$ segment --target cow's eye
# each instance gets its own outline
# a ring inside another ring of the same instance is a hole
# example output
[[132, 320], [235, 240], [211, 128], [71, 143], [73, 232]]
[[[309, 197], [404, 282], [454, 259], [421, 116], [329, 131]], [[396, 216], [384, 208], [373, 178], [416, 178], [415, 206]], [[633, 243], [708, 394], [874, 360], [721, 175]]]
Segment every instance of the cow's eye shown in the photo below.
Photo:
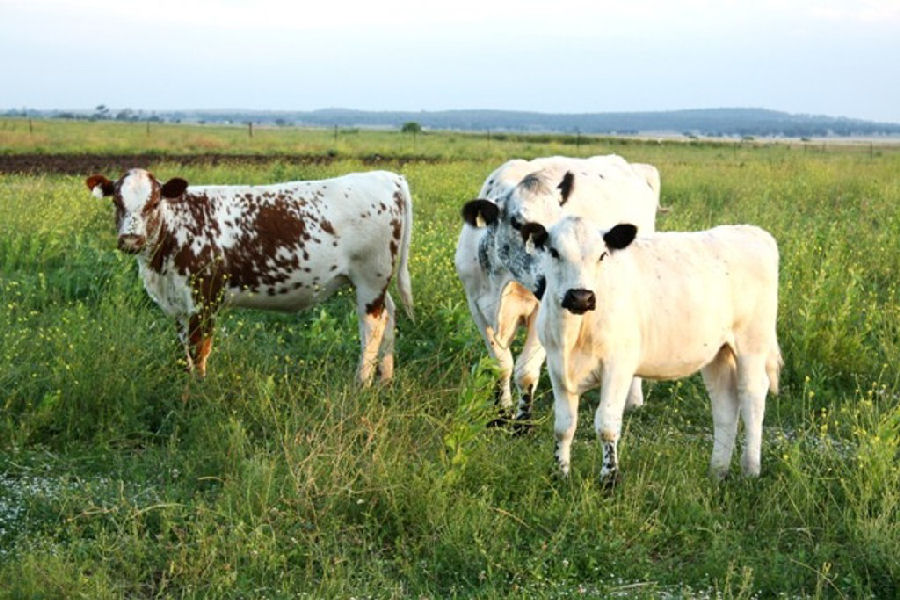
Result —
[[511, 217], [510, 222], [510, 224], [515, 230], [520, 231], [522, 228], [522, 222], [515, 218], [516, 217]]
[[549, 251], [551, 256], [555, 259], [559, 259], [559, 255], [558, 251], [554, 248], [550, 246]]
[[603, 252], [600, 256], [598, 262], [602, 262], [604, 259], [604, 258], [608, 256], [608, 252]]

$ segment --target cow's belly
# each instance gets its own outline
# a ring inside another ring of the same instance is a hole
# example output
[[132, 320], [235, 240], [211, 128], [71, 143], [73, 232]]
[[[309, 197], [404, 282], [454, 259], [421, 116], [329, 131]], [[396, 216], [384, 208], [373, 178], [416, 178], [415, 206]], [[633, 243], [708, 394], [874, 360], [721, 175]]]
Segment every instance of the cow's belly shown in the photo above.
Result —
[[225, 300], [227, 304], [238, 307], [268, 310], [297, 311], [311, 307], [325, 300], [337, 290], [348, 285], [350, 281], [345, 275], [335, 275], [324, 280], [314, 279], [307, 277], [295, 277], [276, 285], [258, 290], [253, 290], [234, 288], [227, 288]]
[[702, 359], [673, 357], [672, 359], [662, 362], [646, 362], [640, 365], [639, 369], [635, 375], [643, 378], [664, 380], [667, 379], [675, 379], [692, 375], [701, 369], [713, 359], [716, 354], [714, 353], [710, 356]]
[[723, 331], [712, 332], [708, 335], [690, 337], [686, 336], [669, 338], [663, 343], [656, 343], [650, 348], [646, 348], [642, 354], [636, 375], [641, 377], [655, 379], [671, 379], [689, 376], [695, 373], [708, 364], [715, 358], [722, 346], [733, 342], [727, 332]]

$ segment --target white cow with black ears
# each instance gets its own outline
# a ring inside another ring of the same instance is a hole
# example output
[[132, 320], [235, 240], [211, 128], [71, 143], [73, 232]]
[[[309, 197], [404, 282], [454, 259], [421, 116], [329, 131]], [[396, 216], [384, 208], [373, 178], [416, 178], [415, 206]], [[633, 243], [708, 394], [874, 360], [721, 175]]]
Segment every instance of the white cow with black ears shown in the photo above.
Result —
[[[510, 380], [513, 373], [520, 393], [516, 419], [521, 422], [530, 419], [531, 404], [544, 359], [544, 351], [537, 339], [534, 326], [543, 285], [532, 258], [525, 250], [521, 235], [521, 224], [532, 221], [549, 227], [564, 215], [578, 215], [589, 219], [600, 227], [608, 227], [625, 220], [637, 224], [645, 231], [652, 231], [659, 202], [660, 180], [658, 171], [651, 165], [630, 163], [615, 154], [582, 159], [556, 156], [528, 160], [510, 159], [489, 175], [481, 188], [479, 199], [468, 202], [463, 209], [464, 224], [458, 242], [454, 265], [463, 284], [470, 310], [491, 355], [499, 361], [501, 376], [498, 401], [504, 414], [512, 407]], [[520, 325], [529, 330], [522, 349], [514, 364], [510, 345]], [[640, 381], [635, 379], [629, 395], [629, 406], [638, 406], [643, 403]]]
[[539, 252], [547, 286], [537, 319], [538, 336], [547, 353], [547, 361], [553, 389], [558, 466], [564, 476], [569, 473], [571, 444], [575, 433], [579, 397], [584, 391], [601, 386], [601, 395], [594, 426], [603, 448], [602, 480], [614, 484], [618, 475], [617, 443], [620, 436], [625, 400], [633, 376], [660, 379], [682, 378], [701, 370], [712, 404], [714, 439], [710, 472], [722, 478], [730, 468], [739, 412], [747, 433], [741, 462], [745, 476], [759, 476], [763, 417], [767, 390], [776, 394], [781, 358], [776, 336], [778, 268], [778, 245], [770, 234], [755, 226], [723, 226], [701, 232], [656, 233], [636, 238], [637, 227], [622, 223], [605, 232], [578, 218], [565, 218], [548, 230], [538, 224], [525, 224], [522, 234], [528, 246]]

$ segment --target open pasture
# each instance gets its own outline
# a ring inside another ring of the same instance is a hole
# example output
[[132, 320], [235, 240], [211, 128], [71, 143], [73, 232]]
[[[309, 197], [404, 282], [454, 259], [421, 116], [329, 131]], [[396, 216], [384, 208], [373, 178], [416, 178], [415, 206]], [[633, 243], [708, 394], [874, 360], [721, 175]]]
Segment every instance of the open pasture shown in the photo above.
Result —
[[[133, 258], [116, 252], [112, 206], [89, 195], [83, 177], [53, 168], [0, 176], [0, 596], [25, 597], [588, 597], [894, 597], [900, 594], [900, 302], [900, 152], [886, 148], [872, 153], [707, 144], [625, 143], [556, 137], [503, 139], [457, 134], [344, 133], [280, 129], [256, 132], [251, 140], [244, 129], [143, 125], [35, 122], [0, 120], [0, 155], [26, 152], [279, 154], [275, 160], [180, 164], [164, 156], [147, 166], [163, 179], [180, 175], [193, 183], [264, 183], [383, 168], [406, 174], [416, 209], [410, 267], [416, 303], [416, 322], [398, 315], [395, 381], [361, 391], [352, 382], [359, 344], [351, 292], [299, 315], [228, 310], [221, 316], [206, 380], [192, 380], [183, 371], [172, 324], [145, 294]], [[602, 454], [591, 427], [597, 392], [584, 396], [570, 480], [555, 479], [549, 381], [540, 381], [535, 432], [520, 439], [483, 426], [492, 418], [492, 371], [452, 266], [462, 203], [475, 196], [485, 176], [507, 158], [613, 153], [658, 167], [663, 181], [659, 230], [695, 230], [722, 223], [754, 223], [773, 233], [781, 249], [779, 338], [785, 362], [780, 395], [767, 399], [761, 479], [742, 480], [736, 461], [730, 478], [719, 484], [707, 477], [711, 431], [710, 405], [700, 378], [645, 384], [646, 406], [626, 416], [620, 458], [626, 479], [610, 494], [597, 483]]]

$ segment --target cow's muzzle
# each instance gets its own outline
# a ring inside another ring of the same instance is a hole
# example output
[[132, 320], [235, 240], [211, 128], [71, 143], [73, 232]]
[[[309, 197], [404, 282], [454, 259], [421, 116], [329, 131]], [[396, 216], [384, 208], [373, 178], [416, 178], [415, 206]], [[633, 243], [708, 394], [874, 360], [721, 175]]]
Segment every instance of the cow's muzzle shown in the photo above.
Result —
[[562, 307], [575, 314], [582, 314], [596, 309], [596, 298], [593, 291], [582, 289], [569, 289], [564, 296], [562, 303]]
[[145, 235], [125, 234], [118, 237], [117, 245], [119, 250], [125, 253], [132, 254], [140, 252], [143, 248], [146, 242]]

